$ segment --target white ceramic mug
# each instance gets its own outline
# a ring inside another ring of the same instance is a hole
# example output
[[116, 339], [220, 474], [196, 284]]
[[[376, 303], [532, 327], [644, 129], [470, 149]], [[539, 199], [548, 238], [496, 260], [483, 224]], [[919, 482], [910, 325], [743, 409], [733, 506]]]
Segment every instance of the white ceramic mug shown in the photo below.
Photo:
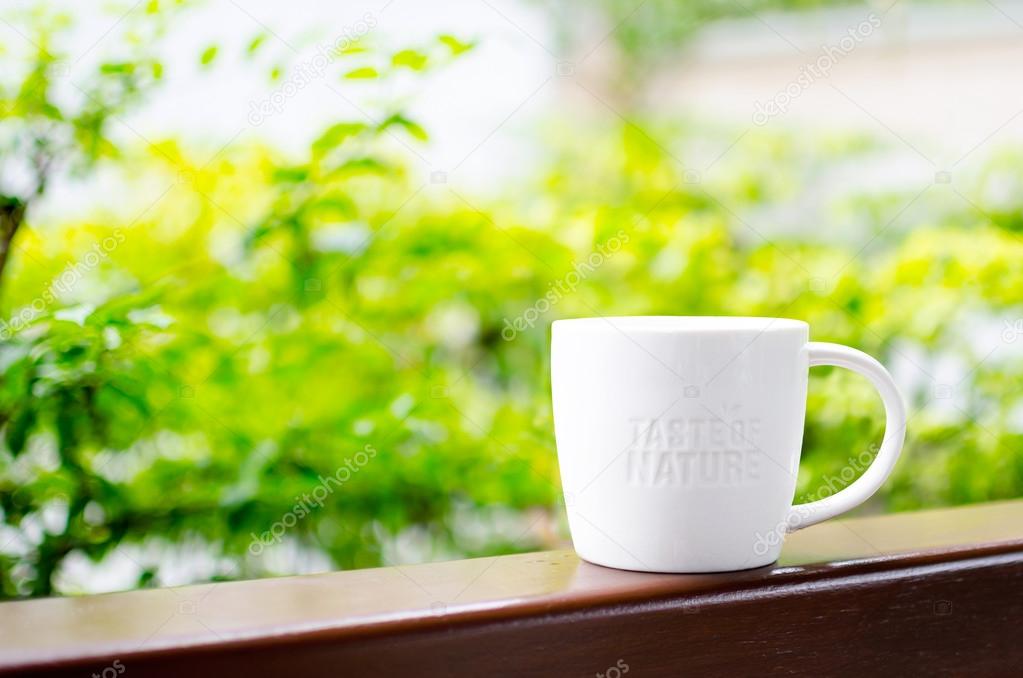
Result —
[[[587, 561], [623, 569], [665, 572], [716, 572], [758, 567], [777, 561], [785, 533], [838, 515], [860, 504], [875, 492], [891, 472], [902, 446], [907, 421], [903, 401], [889, 373], [872, 357], [846, 346], [808, 341], [809, 325], [799, 320], [746, 317], [661, 317], [592, 318], [555, 321], [552, 340], [552, 392], [558, 454], [571, 535], [578, 554]], [[857, 480], [843, 490], [812, 503], [793, 506], [803, 430], [809, 366], [836, 365], [865, 375], [879, 391], [887, 416], [884, 439], [871, 466]]]

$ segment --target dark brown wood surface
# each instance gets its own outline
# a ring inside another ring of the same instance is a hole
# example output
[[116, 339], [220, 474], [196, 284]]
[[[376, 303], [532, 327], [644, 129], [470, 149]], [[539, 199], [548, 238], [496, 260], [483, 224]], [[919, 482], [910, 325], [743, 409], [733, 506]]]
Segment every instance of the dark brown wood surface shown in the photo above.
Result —
[[0, 674], [107, 676], [337, 675], [342, 676], [538, 676], [761, 675], [771, 673], [806, 675], [1023, 675], [1023, 500], [945, 510], [828, 522], [789, 536], [780, 564], [745, 572], [709, 575], [641, 574], [608, 569], [582, 562], [571, 552], [552, 552], [286, 578], [0, 604]]

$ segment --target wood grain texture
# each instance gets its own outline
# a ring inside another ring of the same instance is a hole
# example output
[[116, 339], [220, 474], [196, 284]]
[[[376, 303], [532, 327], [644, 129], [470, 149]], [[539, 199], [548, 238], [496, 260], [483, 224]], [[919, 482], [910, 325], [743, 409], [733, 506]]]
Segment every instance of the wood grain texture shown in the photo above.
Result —
[[716, 575], [635, 574], [591, 565], [564, 551], [274, 579], [0, 604], [0, 674], [61, 675], [128, 675], [192, 677], [240, 672], [248, 676], [281, 675], [554, 676], [577, 675], [758, 675], [771, 672], [822, 675], [1019, 675], [1023, 662], [1023, 500], [944, 510], [827, 522], [789, 536], [780, 562], [773, 567]]

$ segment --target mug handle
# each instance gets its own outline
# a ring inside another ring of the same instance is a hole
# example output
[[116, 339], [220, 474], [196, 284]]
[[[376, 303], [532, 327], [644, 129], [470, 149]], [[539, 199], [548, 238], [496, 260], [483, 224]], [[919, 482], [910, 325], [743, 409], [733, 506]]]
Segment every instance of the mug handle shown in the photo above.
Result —
[[883, 442], [873, 462], [859, 478], [846, 488], [824, 499], [792, 506], [786, 520], [787, 531], [791, 532], [839, 515], [857, 506], [874, 494], [890, 474], [899, 456], [903, 445], [907, 423], [906, 410], [901, 396], [889, 372], [874, 358], [858, 350], [838, 344], [818, 342], [808, 342], [809, 366], [829, 365], [845, 368], [867, 377], [877, 390], [883, 402], [886, 414], [886, 421]]

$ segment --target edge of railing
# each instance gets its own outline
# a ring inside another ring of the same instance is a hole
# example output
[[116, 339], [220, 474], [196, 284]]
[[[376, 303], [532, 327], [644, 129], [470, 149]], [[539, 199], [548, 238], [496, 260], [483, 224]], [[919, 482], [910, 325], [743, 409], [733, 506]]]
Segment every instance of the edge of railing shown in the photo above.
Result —
[[[523, 675], [611, 670], [619, 660], [632, 667], [665, 670], [683, 660], [689, 667], [740, 670], [774, 660], [797, 661], [807, 671], [824, 655], [828, 637], [845, 638], [840, 653], [861, 668], [865, 660], [891, 670], [909, 654], [916, 672], [928, 665], [916, 655], [938, 657], [937, 668], [985, 666], [980, 661], [1023, 661], [1023, 648], [1011, 644], [1012, 628], [997, 626], [1023, 616], [1023, 500], [937, 510], [832, 521], [789, 535], [780, 562], [767, 568], [714, 575], [663, 575], [617, 571], [582, 562], [569, 550], [417, 565], [77, 597], [0, 603], [0, 674], [31, 672], [49, 675], [119, 675], [134, 668], [144, 675], [211, 675], [232, 669], [259, 676], [344, 665], [348, 675], [410, 670], [422, 675], [473, 675], [494, 666]], [[827, 673], [843, 673], [834, 663], [816, 667]]]

